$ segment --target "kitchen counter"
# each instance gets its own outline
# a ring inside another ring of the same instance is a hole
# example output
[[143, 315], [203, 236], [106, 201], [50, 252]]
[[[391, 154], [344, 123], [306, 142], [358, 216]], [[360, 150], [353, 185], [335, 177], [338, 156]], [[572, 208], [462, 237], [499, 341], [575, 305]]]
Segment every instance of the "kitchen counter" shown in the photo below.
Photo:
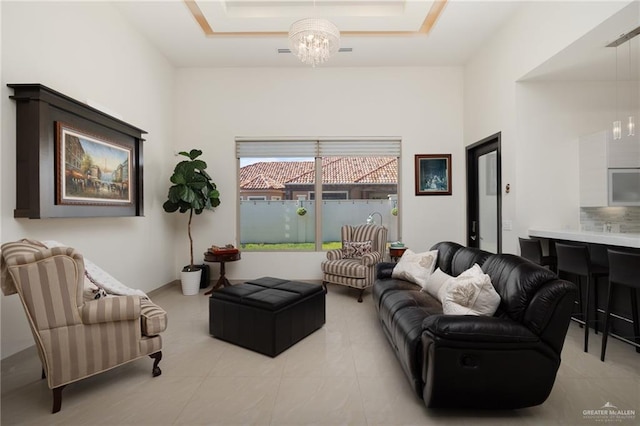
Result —
[[[550, 256], [556, 256], [555, 241], [562, 242], [578, 242], [586, 244], [588, 248], [591, 262], [604, 267], [609, 267], [607, 249], [612, 248], [618, 248], [624, 251], [640, 252], [640, 233], [618, 233], [587, 231], [540, 229], [529, 229], [529, 235], [547, 241], [548, 252]], [[632, 325], [631, 314], [631, 300], [628, 291], [616, 291], [612, 293], [610, 335], [634, 346], [638, 337]], [[594, 316], [602, 328], [604, 322], [605, 305], [607, 301], [608, 277], [604, 277], [593, 281], [592, 286], [590, 307], [595, 304]], [[582, 281], [569, 274], [563, 274], [562, 278], [578, 283]], [[597, 352], [600, 348], [590, 348], [591, 352]], [[598, 294], [606, 296], [598, 298]], [[635, 301], [640, 305], [640, 299]]]
[[558, 240], [563, 240], [599, 244], [613, 246], [636, 248], [640, 248], [640, 234], [624, 233], [595, 232], [587, 231], [557, 230], [535, 229], [529, 229], [529, 236], [534, 237], [546, 238]]

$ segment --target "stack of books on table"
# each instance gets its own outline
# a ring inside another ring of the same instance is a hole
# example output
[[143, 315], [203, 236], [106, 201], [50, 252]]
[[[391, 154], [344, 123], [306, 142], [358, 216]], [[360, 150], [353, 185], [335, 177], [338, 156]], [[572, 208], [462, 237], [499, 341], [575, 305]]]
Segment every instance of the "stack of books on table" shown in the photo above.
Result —
[[239, 249], [231, 245], [222, 246], [222, 247], [214, 245], [208, 249], [209, 252], [214, 254], [216, 255], [231, 254], [235, 254], [239, 252]]

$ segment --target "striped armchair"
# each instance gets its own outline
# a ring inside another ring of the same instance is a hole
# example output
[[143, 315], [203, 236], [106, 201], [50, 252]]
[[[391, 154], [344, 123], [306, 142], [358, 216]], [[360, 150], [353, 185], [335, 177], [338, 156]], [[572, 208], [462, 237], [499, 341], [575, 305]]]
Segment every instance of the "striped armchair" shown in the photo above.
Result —
[[362, 302], [362, 297], [365, 289], [372, 286], [375, 278], [376, 264], [383, 260], [386, 248], [387, 238], [387, 230], [384, 226], [372, 225], [357, 225], [359, 226], [344, 225], [341, 230], [342, 249], [334, 249], [327, 252], [327, 259], [320, 264], [323, 272], [323, 284], [325, 291], [327, 282], [360, 289], [358, 302]]
[[1, 262], [2, 290], [5, 295], [17, 293], [25, 310], [43, 367], [42, 378], [46, 377], [49, 387], [53, 392], [53, 413], [58, 412], [61, 406], [63, 388], [68, 384], [108, 370], [147, 355], [154, 359], [152, 373], [154, 377], [162, 374], [158, 364], [162, 357], [162, 341], [158, 333], [166, 329], [166, 313], [147, 299], [136, 296], [117, 296], [85, 301], [83, 297], [85, 270], [83, 256], [70, 247], [45, 248], [37, 242], [23, 240], [2, 245]]

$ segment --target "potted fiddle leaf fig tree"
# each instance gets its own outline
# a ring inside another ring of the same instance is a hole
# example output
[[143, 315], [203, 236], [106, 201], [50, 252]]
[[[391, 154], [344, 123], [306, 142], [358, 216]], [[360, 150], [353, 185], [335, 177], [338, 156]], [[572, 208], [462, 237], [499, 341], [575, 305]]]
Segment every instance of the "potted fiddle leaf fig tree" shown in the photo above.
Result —
[[198, 295], [201, 272], [200, 268], [194, 265], [193, 246], [193, 240], [191, 232], [191, 225], [194, 212], [197, 216], [206, 210], [211, 210], [220, 205], [219, 191], [209, 174], [205, 170], [208, 164], [199, 158], [202, 154], [201, 150], [193, 149], [189, 152], [179, 151], [179, 155], [189, 158], [179, 162], [175, 167], [170, 180], [173, 184], [169, 189], [168, 198], [163, 205], [163, 209], [169, 213], [177, 212], [188, 213], [189, 217], [187, 230], [190, 244], [190, 263], [182, 269], [181, 276], [182, 291], [184, 295]]

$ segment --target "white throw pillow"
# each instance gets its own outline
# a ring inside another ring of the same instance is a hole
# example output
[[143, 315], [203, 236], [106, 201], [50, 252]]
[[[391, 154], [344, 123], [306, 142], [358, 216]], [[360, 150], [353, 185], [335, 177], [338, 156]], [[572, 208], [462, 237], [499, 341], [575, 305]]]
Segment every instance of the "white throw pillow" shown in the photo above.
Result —
[[500, 303], [500, 297], [493, 287], [489, 276], [483, 273], [479, 265], [475, 264], [473, 267], [465, 271], [458, 276], [447, 281], [447, 282], [442, 288], [446, 289], [439, 293], [444, 295], [441, 300], [444, 314], [461, 315], [485, 315], [490, 316], [494, 314]]
[[403, 279], [418, 284], [424, 288], [435, 267], [438, 252], [437, 250], [421, 253], [415, 253], [409, 249], [407, 249], [402, 256], [392, 271], [392, 278]]
[[[457, 277], [450, 277], [452, 281], [458, 278], [461, 280], [466, 277], [483, 275], [483, 271], [478, 264], [474, 264], [472, 267], [464, 271]], [[437, 298], [443, 305], [446, 295], [448, 283], [444, 283], [446, 284], [440, 286], [437, 293]]]
[[423, 291], [440, 300], [439, 293], [449, 279], [453, 278], [453, 277], [444, 272], [440, 268], [436, 268], [436, 270], [431, 274], [422, 290]]

